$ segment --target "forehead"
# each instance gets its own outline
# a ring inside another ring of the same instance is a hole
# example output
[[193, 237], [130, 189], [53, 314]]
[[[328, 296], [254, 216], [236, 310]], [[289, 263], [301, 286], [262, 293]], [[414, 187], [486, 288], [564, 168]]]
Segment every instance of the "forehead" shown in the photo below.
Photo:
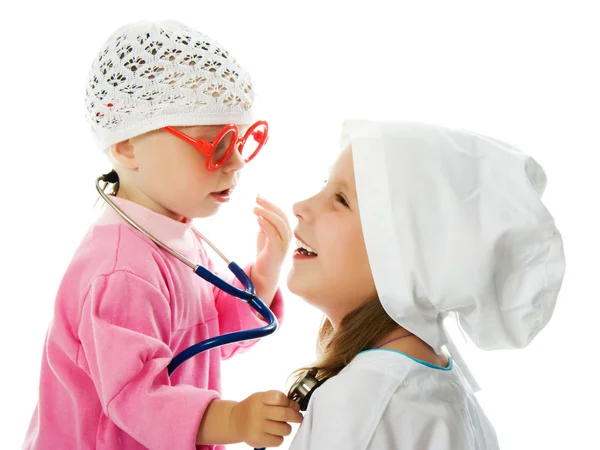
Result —
[[340, 153], [334, 164], [329, 167], [329, 171], [330, 177], [344, 178], [347, 181], [354, 181], [354, 172], [352, 154], [352, 150], [350, 146], [348, 146]]
[[355, 192], [355, 179], [351, 147], [348, 147], [342, 151], [335, 162], [330, 168], [329, 173], [329, 182], [336, 183], [342, 185], [347, 188], [352, 192]]

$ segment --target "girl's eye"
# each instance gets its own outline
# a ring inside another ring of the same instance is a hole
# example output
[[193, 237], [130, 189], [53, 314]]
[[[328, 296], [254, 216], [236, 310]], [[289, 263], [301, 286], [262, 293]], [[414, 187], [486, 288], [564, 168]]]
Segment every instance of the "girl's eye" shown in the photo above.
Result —
[[349, 207], [349, 206], [347, 202], [344, 197], [340, 194], [336, 194], [336, 200], [343, 204], [344, 206]]
[[[227, 150], [228, 150], [233, 138], [233, 133], [227, 133], [218, 143], [215, 150], [215, 154], [220, 156], [224, 155]], [[213, 144], [214, 146], [214, 142], [213, 140]]]
[[224, 138], [218, 144], [216, 148], [215, 149], [214, 156], [212, 157], [216, 157], [218, 159], [223, 156], [228, 148], [229, 145]]

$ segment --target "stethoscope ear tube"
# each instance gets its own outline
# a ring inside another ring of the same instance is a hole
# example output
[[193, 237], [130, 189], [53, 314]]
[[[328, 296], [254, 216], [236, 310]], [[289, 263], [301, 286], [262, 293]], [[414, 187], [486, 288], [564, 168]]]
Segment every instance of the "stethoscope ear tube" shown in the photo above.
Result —
[[[194, 270], [195, 273], [202, 278], [227, 293], [248, 302], [253, 298], [257, 298], [254, 292], [254, 286], [250, 283], [248, 287], [245, 286], [246, 290], [240, 289], [223, 280], [209, 270], [201, 266], [196, 266]], [[241, 268], [234, 262], [230, 262], [228, 268], [237, 276], [236, 271], [240, 271], [245, 274]]]
[[174, 357], [167, 367], [169, 376], [184, 362], [189, 359], [198, 354], [209, 350], [236, 342], [259, 339], [275, 332], [278, 327], [278, 323], [277, 319], [271, 310], [258, 298], [258, 297], [254, 296], [248, 303], [269, 323], [265, 326], [259, 328], [230, 333], [214, 337], [198, 343], [189, 347], [178, 354]]
[[197, 266], [194, 271], [199, 276], [227, 293], [243, 300], [247, 301], [249, 305], [261, 315], [267, 323], [266, 326], [255, 329], [241, 331], [218, 336], [206, 340], [196, 344], [186, 349], [175, 356], [167, 367], [169, 376], [184, 362], [188, 359], [202, 352], [218, 347], [236, 342], [258, 339], [273, 333], [278, 327], [278, 323], [277, 319], [271, 310], [265, 305], [263, 301], [256, 296], [252, 282], [242, 269], [234, 262], [230, 262], [228, 266], [235, 276], [245, 284], [246, 290], [242, 290], [226, 282], [207, 269], [201, 266]]

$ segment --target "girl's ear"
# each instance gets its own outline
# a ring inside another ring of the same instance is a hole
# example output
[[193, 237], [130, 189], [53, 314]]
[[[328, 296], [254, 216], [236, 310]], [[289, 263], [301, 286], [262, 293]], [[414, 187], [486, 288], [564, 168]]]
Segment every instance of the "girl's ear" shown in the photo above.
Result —
[[136, 160], [135, 149], [133, 144], [130, 140], [126, 140], [110, 146], [110, 155], [118, 164], [127, 169], [135, 170], [139, 167]]

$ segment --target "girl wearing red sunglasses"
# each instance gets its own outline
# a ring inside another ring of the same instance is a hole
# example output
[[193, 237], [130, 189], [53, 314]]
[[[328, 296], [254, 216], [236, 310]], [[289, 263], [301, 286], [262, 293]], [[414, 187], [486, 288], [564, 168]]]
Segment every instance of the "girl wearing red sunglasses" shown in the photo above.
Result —
[[[289, 422], [300, 422], [301, 416], [283, 392], [256, 393], [241, 402], [222, 400], [221, 396], [220, 361], [250, 348], [256, 341], [237, 342], [195, 356], [169, 377], [168, 366], [173, 357], [195, 344], [223, 334], [262, 327], [264, 323], [246, 303], [194, 275], [187, 266], [146, 235], [133, 228], [114, 210], [107, 207], [98, 221], [91, 226], [67, 270], [56, 299], [55, 314], [43, 352], [38, 404], [23, 449], [64, 449], [97, 448], [126, 450], [199, 448], [224, 450], [224, 445], [243, 441], [255, 447], [278, 446], [290, 432]], [[261, 151], [268, 139], [268, 124], [264, 121], [253, 122], [251, 111], [253, 95], [250, 77], [218, 42], [184, 25], [171, 21], [132, 23], [113, 33], [92, 64], [86, 95], [88, 119], [95, 134], [110, 157], [114, 170], [100, 179], [113, 185], [111, 200], [121, 211], [167, 246], [211, 272], [214, 266], [192, 226], [192, 219], [211, 216], [230, 198], [241, 169]], [[291, 231], [285, 214], [274, 204], [260, 198], [255, 210], [260, 226], [256, 261], [244, 268], [256, 289], [256, 293], [281, 321], [283, 301], [278, 288], [279, 272], [289, 246]]]

